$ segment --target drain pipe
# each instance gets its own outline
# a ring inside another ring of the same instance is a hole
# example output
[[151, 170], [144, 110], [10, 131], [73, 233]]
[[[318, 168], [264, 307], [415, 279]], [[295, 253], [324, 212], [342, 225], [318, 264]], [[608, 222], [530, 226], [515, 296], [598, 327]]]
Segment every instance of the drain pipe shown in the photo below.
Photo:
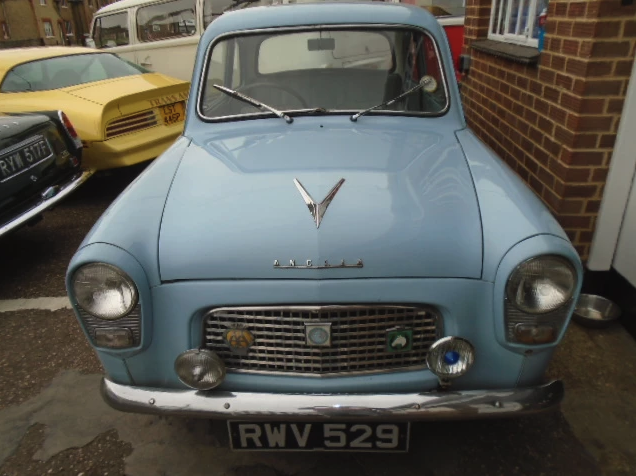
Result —
[[41, 41], [42, 45], [45, 45], [44, 37], [41, 33], [39, 26], [35, 9], [33, 2], [33, 0], [29, 0], [29, 4], [31, 8], [33, 15], [33, 19], [35, 28], [38, 35], [38, 39]]
[[10, 39], [11, 37], [11, 29], [10, 24], [6, 10], [5, 1], [6, 0], [0, 0], [0, 1], [2, 5], [2, 11], [6, 26], [7, 26], [7, 31]]

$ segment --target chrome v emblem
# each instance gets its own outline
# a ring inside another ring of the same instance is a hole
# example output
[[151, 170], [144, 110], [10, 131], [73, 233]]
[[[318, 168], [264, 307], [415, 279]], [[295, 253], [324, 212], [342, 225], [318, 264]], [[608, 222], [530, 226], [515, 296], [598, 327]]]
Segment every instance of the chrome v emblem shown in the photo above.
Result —
[[345, 181], [343, 177], [329, 192], [322, 202], [316, 203], [303, 186], [297, 179], [293, 179], [295, 184], [303, 198], [315, 222], [317, 228], [318, 228], [327, 209], [340, 188]]

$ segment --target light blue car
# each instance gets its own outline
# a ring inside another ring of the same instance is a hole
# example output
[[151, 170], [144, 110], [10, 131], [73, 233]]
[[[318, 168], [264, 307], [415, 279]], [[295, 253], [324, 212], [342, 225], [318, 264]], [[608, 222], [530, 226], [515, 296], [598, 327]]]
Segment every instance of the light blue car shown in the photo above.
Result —
[[582, 283], [582, 268], [578, 255], [549, 211], [512, 171], [467, 128], [446, 37], [437, 21], [424, 9], [407, 5], [378, 3], [310, 3], [247, 8], [220, 16], [205, 32], [198, 48], [183, 136], [139, 176], [102, 216], [71, 260], [66, 283], [77, 317], [106, 370], [101, 393], [109, 404], [120, 410], [227, 420], [231, 446], [238, 450], [321, 450], [406, 451], [410, 421], [502, 417], [555, 408], [563, 397], [562, 382], [546, 382], [543, 374], [566, 329]]

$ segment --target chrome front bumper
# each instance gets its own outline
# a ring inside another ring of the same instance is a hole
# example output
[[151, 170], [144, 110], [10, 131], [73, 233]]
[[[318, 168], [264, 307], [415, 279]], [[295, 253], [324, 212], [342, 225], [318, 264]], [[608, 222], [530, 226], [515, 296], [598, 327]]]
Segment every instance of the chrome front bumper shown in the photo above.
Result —
[[548, 410], [558, 405], [564, 396], [563, 382], [555, 381], [538, 387], [494, 390], [468, 391], [444, 391], [408, 394], [297, 394], [237, 393], [217, 391], [201, 392], [193, 390], [170, 390], [134, 387], [117, 384], [107, 379], [103, 379], [101, 391], [106, 402], [115, 409], [124, 411], [218, 419], [298, 421], [335, 419], [346, 420], [368, 420], [409, 421], [478, 419], [517, 416]]
[[0, 227], [0, 236], [5, 234], [24, 225], [37, 216], [46, 210], [50, 208], [62, 200], [75, 190], [93, 175], [95, 171], [89, 170], [81, 172], [70, 182], [64, 185], [55, 195], [50, 198], [41, 200], [37, 205], [14, 218]]

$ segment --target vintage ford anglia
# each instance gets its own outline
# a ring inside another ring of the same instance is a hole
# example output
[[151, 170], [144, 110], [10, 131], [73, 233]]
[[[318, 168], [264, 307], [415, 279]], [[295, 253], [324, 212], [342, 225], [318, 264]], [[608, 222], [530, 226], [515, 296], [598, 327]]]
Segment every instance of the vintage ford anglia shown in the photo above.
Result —
[[556, 407], [564, 395], [561, 381], [544, 381], [545, 370], [568, 325], [583, 280], [580, 259], [557, 222], [533, 192], [466, 127], [447, 40], [440, 25], [428, 11], [411, 5], [376, 3], [309, 3], [250, 8], [221, 16], [205, 31], [198, 50], [183, 135], [139, 176], [107, 210], [82, 243], [68, 269], [67, 286], [75, 314], [106, 370], [101, 392], [108, 403], [120, 410], [227, 420], [233, 449], [270, 449], [398, 451], [407, 449], [410, 421], [497, 417], [526, 414]]

